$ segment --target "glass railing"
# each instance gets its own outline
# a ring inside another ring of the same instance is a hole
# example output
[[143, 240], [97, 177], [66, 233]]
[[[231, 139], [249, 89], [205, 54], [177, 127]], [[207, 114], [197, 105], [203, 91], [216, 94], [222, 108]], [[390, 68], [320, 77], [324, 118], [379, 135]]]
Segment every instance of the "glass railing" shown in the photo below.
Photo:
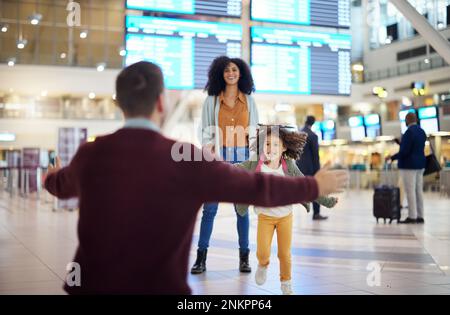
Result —
[[402, 64], [392, 68], [382, 69], [374, 71], [369, 71], [365, 72], [364, 76], [365, 82], [375, 81], [409, 74], [444, 67], [445, 67], [450, 65], [444, 61], [444, 59], [439, 56], [428, 58], [426, 63], [423, 59], [418, 61]]

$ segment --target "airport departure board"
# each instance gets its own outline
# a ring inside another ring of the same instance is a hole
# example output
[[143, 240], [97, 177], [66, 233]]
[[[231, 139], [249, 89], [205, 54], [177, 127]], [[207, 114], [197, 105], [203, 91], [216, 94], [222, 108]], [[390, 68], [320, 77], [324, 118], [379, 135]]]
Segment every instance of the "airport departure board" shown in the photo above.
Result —
[[251, 18], [254, 20], [283, 23], [337, 27], [350, 28], [350, 0], [279, 0], [275, 1], [271, 0], [251, 0]]
[[126, 0], [126, 9], [132, 9], [171, 13], [186, 14], [195, 15], [193, 14], [233, 17], [241, 17], [242, 7], [242, 0]]
[[203, 89], [207, 80], [207, 71], [214, 58], [223, 55], [231, 57], [241, 57], [242, 26], [235, 24], [208, 22], [140, 16], [126, 16], [126, 53], [125, 64], [128, 65], [143, 60], [155, 62], [161, 67], [165, 77], [165, 84], [167, 89]]
[[336, 34], [306, 31], [290, 28], [284, 29], [258, 26], [251, 28], [251, 66], [257, 92], [314, 95], [349, 95], [351, 91], [351, 71], [350, 66], [351, 36], [347, 34]]

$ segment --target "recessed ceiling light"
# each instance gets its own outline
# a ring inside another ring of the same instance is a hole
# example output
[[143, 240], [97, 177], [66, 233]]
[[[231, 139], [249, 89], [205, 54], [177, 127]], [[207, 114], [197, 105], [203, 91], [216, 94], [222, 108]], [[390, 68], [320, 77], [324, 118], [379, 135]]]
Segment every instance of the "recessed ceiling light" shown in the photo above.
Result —
[[100, 72], [104, 71], [106, 67], [106, 64], [104, 63], [101, 63], [97, 64], [97, 71]]
[[88, 96], [90, 100], [91, 99], [93, 99], [97, 96], [96, 95], [94, 92], [90, 92]]
[[13, 67], [15, 64], [15, 60], [16, 62], [15, 58], [10, 58], [9, 60], [8, 58], [7, 64], [8, 66]]
[[38, 13], [35, 13], [29, 17], [30, 23], [33, 25], [38, 25], [40, 22], [42, 18], [42, 15]]
[[24, 49], [27, 44], [27, 40], [25, 39], [21, 39], [17, 40], [17, 48], [20, 49]]
[[3, 24], [1, 27], [1, 32], [6, 33], [8, 30], [9, 26], [7, 24]]
[[82, 38], [83, 39], [87, 38], [88, 34], [88, 31], [86, 30], [82, 30], [84, 31], [81, 31], [79, 35], [81, 39]]

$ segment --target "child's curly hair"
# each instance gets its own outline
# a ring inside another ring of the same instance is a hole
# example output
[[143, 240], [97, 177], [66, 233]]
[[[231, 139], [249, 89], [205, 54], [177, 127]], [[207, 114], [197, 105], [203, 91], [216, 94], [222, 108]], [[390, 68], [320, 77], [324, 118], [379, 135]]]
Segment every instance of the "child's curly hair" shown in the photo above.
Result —
[[292, 130], [293, 128], [289, 126], [277, 125], [259, 125], [257, 140], [252, 144], [252, 149], [257, 149], [258, 154], [261, 155], [263, 152], [265, 143], [267, 136], [273, 135], [277, 135], [281, 140], [283, 144], [286, 149], [282, 155], [285, 159], [288, 158], [295, 160], [299, 159], [303, 151], [307, 138], [307, 134], [303, 132], [299, 132], [295, 130]]

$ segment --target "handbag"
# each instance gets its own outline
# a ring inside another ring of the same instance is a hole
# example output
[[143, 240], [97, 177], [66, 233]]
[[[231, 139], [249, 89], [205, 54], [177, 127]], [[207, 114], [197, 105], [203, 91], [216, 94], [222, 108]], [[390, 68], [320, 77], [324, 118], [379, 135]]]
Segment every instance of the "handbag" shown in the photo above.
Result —
[[426, 164], [424, 174], [425, 175], [434, 174], [432, 173], [440, 172], [442, 168], [436, 157], [436, 156], [432, 145], [430, 141], [431, 154], [427, 155], [426, 158]]

